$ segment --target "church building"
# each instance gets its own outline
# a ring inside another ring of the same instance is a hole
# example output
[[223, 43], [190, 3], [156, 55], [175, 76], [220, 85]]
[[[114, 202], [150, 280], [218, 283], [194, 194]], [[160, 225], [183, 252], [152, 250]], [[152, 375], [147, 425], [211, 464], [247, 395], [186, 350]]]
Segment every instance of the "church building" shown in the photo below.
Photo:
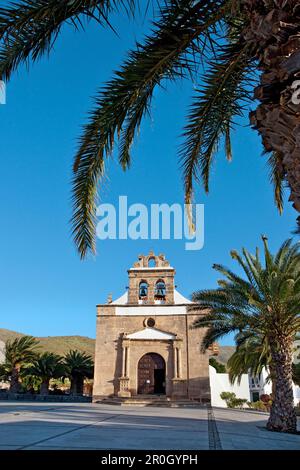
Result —
[[195, 319], [206, 313], [188, 310], [192, 303], [178, 292], [174, 283], [175, 270], [166, 259], [164, 255], [156, 255], [151, 251], [148, 256], [139, 256], [137, 261], [128, 271], [128, 287], [126, 292], [116, 300], [108, 299], [108, 303], [97, 306], [97, 320], [93, 398], [96, 402], [108, 397], [126, 398], [140, 396], [165, 396], [172, 400], [190, 399], [205, 403], [210, 402], [209, 367], [209, 356], [211, 352], [201, 353], [201, 343], [205, 330], [191, 328]]

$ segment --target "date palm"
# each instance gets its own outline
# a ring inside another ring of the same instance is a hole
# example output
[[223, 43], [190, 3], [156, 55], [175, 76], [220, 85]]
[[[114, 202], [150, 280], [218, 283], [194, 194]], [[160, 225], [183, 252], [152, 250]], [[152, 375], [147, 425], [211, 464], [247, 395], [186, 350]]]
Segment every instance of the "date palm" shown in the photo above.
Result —
[[264, 346], [270, 353], [273, 368], [272, 372], [275, 382], [275, 390], [269, 419], [267, 425], [268, 429], [285, 432], [296, 432], [297, 424], [293, 400], [292, 375], [292, 366], [294, 346], [294, 341], [300, 328], [300, 244], [288, 240], [284, 242], [277, 253], [273, 255], [269, 250], [266, 237], [263, 237], [264, 249], [264, 262], [261, 262], [258, 247], [254, 256], [244, 248], [241, 255], [236, 251], [231, 252], [232, 257], [243, 271], [244, 277], [238, 275], [220, 264], [213, 267], [226, 278], [219, 280], [217, 289], [200, 291], [193, 294], [193, 299], [206, 313], [197, 319], [194, 326], [207, 328], [203, 341], [203, 349], [207, 348], [215, 341], [227, 334], [234, 332], [245, 337], [262, 337]]
[[[127, 58], [108, 83], [100, 89], [95, 99], [95, 106], [84, 129], [74, 163], [73, 194], [73, 232], [75, 243], [82, 258], [90, 251], [95, 251], [95, 223], [97, 191], [105, 172], [105, 160], [113, 152], [116, 140], [119, 145], [119, 163], [125, 171], [131, 164], [130, 148], [142, 120], [150, 111], [155, 90], [169, 81], [191, 78], [197, 89], [187, 116], [183, 143], [179, 153], [183, 171], [186, 204], [194, 200], [194, 181], [202, 180], [205, 190], [209, 191], [209, 176], [215, 153], [221, 141], [224, 137], [226, 158], [232, 159], [230, 135], [236, 119], [247, 111], [250, 102], [254, 108], [253, 95], [260, 102], [251, 115], [251, 122], [261, 135], [264, 153], [268, 153], [271, 179], [274, 184], [276, 205], [282, 212], [282, 183], [286, 182], [290, 189], [290, 198], [296, 210], [300, 213], [300, 154], [299, 123], [300, 101], [298, 96], [300, 63], [299, 31], [300, 27], [300, 8], [298, 0], [167, 0], [160, 2], [154, 1], [154, 17], [151, 32], [127, 54]], [[21, 63], [33, 61], [50, 52], [63, 25], [68, 22], [78, 29], [88, 27], [88, 20], [98, 21], [101, 25], [108, 25], [111, 13], [135, 15], [146, 1], [130, 0], [17, 0], [8, 6], [0, 8], [0, 78], [8, 80]]]
[[[258, 376], [264, 368], [270, 369], [271, 359], [271, 355], [266, 343], [261, 335], [250, 336], [241, 334], [236, 336], [236, 340], [237, 346], [236, 350], [229, 359], [227, 363], [227, 367], [231, 383], [233, 383], [237, 380], [239, 384], [242, 376], [242, 374], [250, 373], [253, 376]], [[275, 383], [274, 379], [272, 383]]]
[[50, 379], [55, 378], [59, 378], [63, 377], [65, 371], [64, 366], [62, 361], [62, 357], [56, 354], [48, 352], [44, 352], [34, 360], [31, 366], [27, 370], [26, 368], [25, 374], [42, 379], [41, 380], [40, 394], [45, 395], [49, 395], [49, 385]]
[[236, 381], [240, 383], [243, 374], [249, 374], [252, 376], [256, 377], [260, 375], [264, 369], [268, 371], [267, 381], [271, 380], [272, 386], [272, 395], [275, 396], [276, 378], [274, 371], [274, 366], [272, 362], [272, 356], [265, 337], [260, 334], [252, 334], [246, 333], [247, 334], [241, 333], [236, 336], [236, 340], [237, 346], [236, 350], [227, 362], [227, 366], [230, 380], [232, 384]]
[[84, 378], [93, 378], [93, 362], [92, 357], [88, 355], [77, 350], [70, 350], [65, 357], [64, 362], [65, 372], [66, 376], [70, 379], [71, 383], [70, 390], [71, 395], [82, 395], [83, 391]]
[[37, 352], [36, 350], [39, 343], [36, 339], [30, 336], [24, 336], [22, 337], [6, 341], [5, 348], [5, 360], [3, 364], [1, 364], [0, 373], [2, 379], [10, 381], [10, 392], [17, 393], [20, 388], [20, 374], [23, 369], [29, 366], [37, 357]]

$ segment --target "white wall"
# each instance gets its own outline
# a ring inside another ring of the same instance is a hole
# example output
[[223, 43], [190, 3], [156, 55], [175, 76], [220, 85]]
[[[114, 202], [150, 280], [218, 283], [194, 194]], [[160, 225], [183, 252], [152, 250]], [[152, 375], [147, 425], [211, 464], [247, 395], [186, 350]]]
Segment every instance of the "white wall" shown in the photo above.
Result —
[[237, 398], [248, 399], [246, 400], [250, 401], [250, 397], [249, 384], [248, 374], [243, 374], [241, 380], [240, 385], [237, 384], [237, 380], [232, 386], [229, 380], [229, 375], [226, 373], [217, 373], [215, 368], [209, 365], [209, 371], [211, 394], [211, 402], [212, 406], [221, 407], [227, 408], [226, 402], [219, 397], [222, 392], [231, 392], [235, 393]]
[[293, 383], [293, 387], [294, 403], [296, 407], [300, 402], [300, 387], [294, 384]]
[[269, 374], [265, 367], [262, 371], [258, 376], [255, 377], [249, 374], [249, 381], [250, 393], [251, 401], [253, 401], [252, 398], [253, 398], [252, 393], [254, 392], [258, 392], [260, 396], [264, 394], [266, 394], [270, 395], [272, 392], [272, 384], [271, 380], [267, 380]]
[[295, 349], [294, 351], [293, 358], [293, 362], [295, 363], [299, 363], [300, 361], [300, 340], [298, 340], [294, 342]]

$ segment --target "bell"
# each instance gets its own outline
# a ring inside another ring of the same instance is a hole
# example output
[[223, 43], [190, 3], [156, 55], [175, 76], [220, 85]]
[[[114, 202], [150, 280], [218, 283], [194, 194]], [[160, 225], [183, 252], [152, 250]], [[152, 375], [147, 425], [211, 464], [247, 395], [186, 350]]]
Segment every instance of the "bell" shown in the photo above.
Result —
[[156, 295], [160, 297], [164, 297], [165, 293], [164, 294], [164, 289], [162, 288], [158, 288], [156, 294]]
[[146, 297], [147, 296], [147, 292], [146, 288], [141, 288], [140, 292], [140, 296], [142, 297]]

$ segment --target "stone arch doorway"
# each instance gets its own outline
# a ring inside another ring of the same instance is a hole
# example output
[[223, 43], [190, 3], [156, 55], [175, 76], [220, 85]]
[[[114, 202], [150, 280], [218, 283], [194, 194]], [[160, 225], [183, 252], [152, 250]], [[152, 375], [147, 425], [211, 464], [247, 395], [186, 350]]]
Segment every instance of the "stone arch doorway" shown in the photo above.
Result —
[[166, 370], [166, 366], [165, 361], [162, 356], [156, 353], [147, 353], [139, 360], [138, 365], [138, 394], [165, 394]]

